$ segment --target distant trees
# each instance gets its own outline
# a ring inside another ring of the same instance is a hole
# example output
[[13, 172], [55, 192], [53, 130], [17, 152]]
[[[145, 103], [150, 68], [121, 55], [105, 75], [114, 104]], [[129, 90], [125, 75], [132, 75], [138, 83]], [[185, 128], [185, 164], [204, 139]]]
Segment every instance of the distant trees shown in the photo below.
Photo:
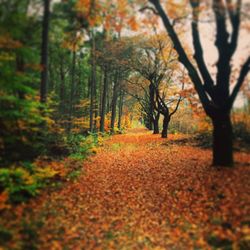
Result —
[[[249, 71], [250, 63], [249, 55], [242, 66], [232, 91], [230, 91], [230, 85], [232, 81], [232, 69], [231, 60], [236, 50], [238, 42], [240, 28], [242, 1], [238, 0], [234, 2], [230, 1], [212, 0], [212, 10], [214, 17], [216, 30], [215, 43], [218, 53], [218, 60], [216, 64], [217, 71], [216, 75], [216, 79], [213, 79], [206, 65], [204, 58], [202, 45], [200, 40], [199, 19], [201, 10], [200, 1], [190, 0], [190, 5], [192, 9], [192, 32], [194, 52], [194, 57], [195, 63], [190, 60], [176, 32], [167, 12], [163, 8], [159, 0], [149, 0], [155, 8], [155, 12], [161, 17], [168, 34], [173, 43], [175, 49], [178, 54], [178, 59], [185, 67], [193, 83], [205, 111], [207, 115], [211, 118], [213, 125], [213, 165], [229, 166], [233, 164], [233, 134], [230, 116], [230, 112], [236, 97], [243, 83], [245, 78]], [[231, 26], [230, 32], [227, 26], [228, 22]]]
[[[135, 42], [133, 55], [131, 63], [132, 72], [131, 77], [127, 80], [131, 87], [135, 86], [129, 90], [131, 95], [137, 99], [141, 105], [142, 109], [146, 116], [146, 123], [149, 129], [151, 129], [153, 124], [153, 134], [159, 134], [159, 123], [160, 115], [164, 115], [163, 124], [162, 137], [166, 139], [168, 126], [171, 118], [178, 109], [181, 99], [182, 98], [176, 99], [175, 94], [171, 92], [171, 86], [173, 81], [178, 82], [178, 75], [181, 73], [177, 63], [176, 55], [172, 47], [171, 43], [166, 36], [156, 34], [147, 40], [139, 36], [140, 42]], [[132, 92], [134, 88], [141, 89], [142, 94], [136, 94]], [[173, 110], [173, 103], [174, 105], [176, 100], [176, 105]]]
[[[102, 126], [101, 131], [107, 132], [121, 130], [128, 125], [129, 109], [124, 107], [126, 103], [126, 94], [123, 90], [122, 83], [127, 66], [120, 64], [123, 55], [119, 56], [119, 51], [123, 51], [123, 45], [116, 51], [115, 45], [117, 38], [121, 36], [122, 28], [134, 29], [136, 25], [135, 18], [129, 15], [129, 5], [125, 6], [118, 1], [89, 1], [80, 1], [71, 0], [67, 1], [35, 0], [24, 1], [12, 0], [2, 0], [0, 7], [0, 61], [1, 67], [0, 76], [0, 166], [6, 160], [29, 160], [53, 147], [60, 141], [59, 146], [65, 145], [66, 138], [73, 134], [86, 134], [100, 131], [100, 126], [99, 122], [102, 117]], [[108, 67], [104, 70], [97, 54], [105, 50], [105, 36], [106, 32], [111, 47], [105, 52], [107, 56], [113, 57], [111, 61], [107, 58], [103, 58]], [[104, 79], [105, 79], [106, 89], [103, 96]], [[57, 152], [62, 150], [57, 148]]]
[[[117, 3], [109, 8], [109, 2], [100, 5], [99, 1], [70, 1], [54, 4], [52, 15], [50, 53], [51, 51], [50, 69], [54, 69], [49, 71], [49, 81], [50, 93], [54, 92], [60, 102], [59, 122], [69, 131], [81, 131], [82, 133], [102, 131], [100, 132], [114, 131], [119, 125], [120, 130], [123, 125], [122, 111], [125, 97], [121, 84], [123, 76], [127, 66], [123, 63], [125, 54], [124, 50], [123, 41], [119, 42], [121, 35], [121, 26], [117, 27], [114, 21], [120, 16], [115, 16], [115, 12], [119, 7]], [[110, 15], [114, 12], [114, 16]], [[121, 13], [118, 15], [126, 15]]]

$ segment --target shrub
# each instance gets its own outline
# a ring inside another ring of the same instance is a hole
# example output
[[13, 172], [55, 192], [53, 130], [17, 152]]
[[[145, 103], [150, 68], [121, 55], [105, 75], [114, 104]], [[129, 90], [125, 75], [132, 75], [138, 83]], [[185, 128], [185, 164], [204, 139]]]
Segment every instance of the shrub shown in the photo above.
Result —
[[77, 134], [72, 134], [68, 136], [67, 141], [68, 146], [71, 158], [78, 159], [80, 160], [86, 158], [86, 157], [91, 151], [91, 149], [95, 147], [98, 143], [98, 135], [93, 133], [92, 133], [88, 135], [90, 136], [85, 137], [81, 135]]
[[8, 169], [4, 168], [0, 169], [0, 189], [3, 193], [3, 191], [7, 191], [9, 195], [9, 198], [10, 202], [14, 203], [18, 203], [24, 201], [25, 201], [31, 197], [35, 196], [37, 194], [39, 186], [38, 182], [32, 177], [29, 172], [22, 168], [19, 167], [15, 169]]
[[[45, 185], [50, 180], [60, 173], [49, 166], [43, 168], [29, 163], [27, 163], [20, 167], [12, 166], [8, 168], [0, 168], [0, 192], [1, 196], [5, 197], [4, 203], [8, 200], [9, 202], [14, 203], [18, 203], [26, 201], [30, 198], [35, 196], [39, 193], [39, 189]], [[4, 208], [3, 203], [2, 206]]]

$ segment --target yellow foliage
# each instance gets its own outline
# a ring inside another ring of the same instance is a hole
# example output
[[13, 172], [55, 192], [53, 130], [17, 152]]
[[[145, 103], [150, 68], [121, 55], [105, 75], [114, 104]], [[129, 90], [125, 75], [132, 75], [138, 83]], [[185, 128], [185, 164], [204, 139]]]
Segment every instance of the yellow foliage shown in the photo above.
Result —
[[20, 167], [18, 167], [14, 170], [12, 171], [16, 172], [14, 173], [20, 175], [25, 184], [30, 185], [34, 183], [34, 180], [32, 175], [30, 175], [30, 173], [24, 169]]
[[1, 52], [0, 55], [0, 61], [14, 61], [15, 59], [15, 58], [12, 54], [4, 52]]
[[100, 136], [98, 136], [98, 145], [101, 146], [102, 146], [104, 142], [104, 138]]
[[11, 34], [5, 33], [7, 34], [0, 35], [0, 48], [3, 49], [16, 49], [22, 47], [22, 43], [19, 41], [13, 39], [10, 35]]
[[95, 155], [98, 151], [99, 150], [95, 147], [94, 147], [90, 150], [92, 154], [93, 152]]
[[198, 131], [201, 132], [211, 132], [212, 130], [212, 125], [210, 119], [204, 114], [200, 114], [200, 116], [198, 118]]
[[36, 169], [35, 178], [39, 179], [43, 179], [52, 178], [56, 175], [59, 174], [59, 171], [57, 171], [53, 169], [49, 166], [48, 167], [42, 168], [38, 168]]

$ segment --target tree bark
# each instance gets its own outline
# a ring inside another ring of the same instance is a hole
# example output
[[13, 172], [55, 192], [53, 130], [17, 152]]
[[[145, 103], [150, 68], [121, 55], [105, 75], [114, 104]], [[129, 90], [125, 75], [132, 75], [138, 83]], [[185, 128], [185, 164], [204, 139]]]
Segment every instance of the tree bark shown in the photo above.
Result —
[[158, 113], [153, 120], [153, 124], [154, 126], [153, 130], [153, 134], [159, 134], [160, 133], [159, 130], [159, 123], [160, 113]]
[[[155, 88], [153, 83], [152, 82], [149, 86], [149, 99], [150, 97], [149, 104], [149, 113], [150, 123], [153, 124], [154, 128], [154, 134], [156, 133], [157, 135], [157, 127], [160, 127], [156, 124], [158, 124], [158, 121], [155, 121], [153, 117], [154, 115], [154, 100]], [[155, 128], [156, 125], [156, 130]], [[158, 130], [159, 132], [159, 129]]]
[[70, 99], [70, 103], [69, 118], [68, 131], [72, 130], [71, 129], [72, 123], [72, 118], [74, 109], [74, 105], [75, 89], [75, 74], [76, 58], [76, 51], [74, 50], [72, 54], [72, 61], [71, 78], [71, 82]]
[[233, 166], [233, 133], [231, 121], [230, 116], [229, 114], [223, 114], [212, 119], [213, 125], [213, 165], [220, 166]]
[[108, 81], [107, 71], [107, 67], [105, 65], [104, 72], [104, 80], [103, 87], [102, 98], [101, 111], [100, 128], [100, 132], [104, 132], [105, 128], [104, 130], [105, 123], [106, 107], [107, 97]]
[[122, 123], [123, 107], [123, 102], [124, 94], [122, 90], [120, 91], [119, 106], [118, 121], [118, 128], [120, 131], [122, 127]]
[[45, 103], [46, 103], [47, 95], [48, 75], [48, 54], [49, 34], [49, 29], [50, 9], [50, 0], [44, 0], [44, 12], [43, 17], [42, 32], [42, 36], [41, 55], [41, 60], [42, 70], [41, 74], [40, 93], [40, 102]]
[[95, 38], [94, 31], [92, 31], [91, 34], [92, 41], [91, 46], [91, 70], [90, 95], [90, 132], [94, 132], [95, 128], [94, 120], [96, 104], [96, 69], [95, 50]]
[[117, 70], [115, 77], [114, 85], [113, 89], [113, 93], [111, 113], [111, 132], [114, 133], [115, 124], [116, 116], [116, 111], [118, 95], [119, 78], [119, 73]]
[[162, 137], [163, 138], [167, 138], [168, 136], [168, 128], [170, 120], [169, 116], [164, 116], [163, 122]]
[[65, 104], [64, 105], [65, 99], [65, 78], [64, 65], [64, 61], [63, 56], [60, 62], [60, 95], [59, 93], [60, 101], [60, 112], [62, 113], [64, 112]]

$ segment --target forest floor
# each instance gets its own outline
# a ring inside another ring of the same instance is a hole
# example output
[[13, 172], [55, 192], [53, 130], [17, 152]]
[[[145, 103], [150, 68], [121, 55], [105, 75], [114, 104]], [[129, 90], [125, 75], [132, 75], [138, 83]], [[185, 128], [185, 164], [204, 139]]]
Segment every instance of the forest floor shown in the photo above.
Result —
[[5, 246], [11, 249], [51, 249], [55, 250], [66, 249], [156, 249], [173, 249], [180, 250], [185, 249], [250, 249], [250, 156], [246, 153], [235, 153], [236, 167], [220, 169], [211, 166], [211, 151], [192, 146], [186, 143], [182, 143], [181, 136], [171, 134], [168, 139], [161, 139], [159, 135], [152, 135], [144, 129], [134, 129], [123, 135], [116, 135], [105, 141], [103, 147], [99, 148], [96, 155], [92, 156], [82, 163], [83, 173], [73, 182], [65, 182], [61, 187], [49, 192], [45, 190], [38, 198], [31, 200], [28, 204], [19, 205], [12, 214], [7, 213], [2, 217], [6, 227], [15, 232], [15, 237]]

